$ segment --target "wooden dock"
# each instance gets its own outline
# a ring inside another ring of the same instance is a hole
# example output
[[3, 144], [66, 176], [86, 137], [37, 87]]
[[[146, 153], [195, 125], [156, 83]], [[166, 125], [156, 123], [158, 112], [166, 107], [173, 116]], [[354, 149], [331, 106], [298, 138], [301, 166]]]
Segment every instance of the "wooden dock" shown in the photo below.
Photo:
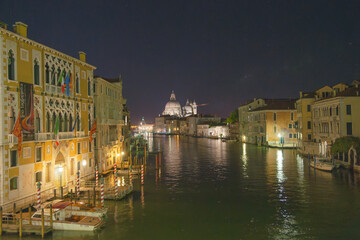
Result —
[[[27, 224], [25, 225], [26, 224], [22, 225], [22, 234], [29, 234], [42, 235], [42, 230], [41, 226], [36, 226]], [[3, 233], [14, 233], [18, 234], [19, 232], [20, 225], [18, 224], [2, 224], [2, 229]], [[52, 227], [48, 226], [44, 226], [44, 235], [48, 234], [49, 233], [53, 231]]]

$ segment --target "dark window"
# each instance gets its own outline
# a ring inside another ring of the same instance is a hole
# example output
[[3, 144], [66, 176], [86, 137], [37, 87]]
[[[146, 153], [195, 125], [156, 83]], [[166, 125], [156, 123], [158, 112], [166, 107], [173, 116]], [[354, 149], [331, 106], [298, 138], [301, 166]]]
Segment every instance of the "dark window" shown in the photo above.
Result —
[[10, 153], [10, 167], [14, 167], [17, 166], [17, 157], [18, 153], [17, 155], [17, 150], [11, 150]]
[[291, 129], [292, 128], [292, 124], [289, 124], [289, 128]]
[[8, 79], [13, 80], [15, 80], [15, 63], [14, 54], [12, 50], [10, 50], [8, 54]]
[[88, 124], [89, 126], [88, 127], [90, 132], [91, 128], [91, 117], [89, 113], [88, 116]]
[[351, 115], [351, 105], [346, 105], [346, 113], [347, 115]]
[[79, 79], [78, 74], [76, 74], [76, 78], [75, 82], [76, 86], [76, 93], [80, 93], [80, 83]]
[[51, 125], [51, 121], [49, 112], [47, 112], [46, 117], [46, 131], [49, 132], [51, 131], [50, 127]]
[[43, 148], [39, 147], [37, 148], [36, 149], [36, 162], [41, 162], [42, 160], [42, 149]]
[[274, 113], [273, 116], [274, 121], [278, 120], [277, 119], [276, 113]]
[[60, 79], [62, 75], [62, 72], [60, 68], [58, 68], [57, 75], [57, 86], [61, 86], [61, 82]]
[[294, 119], [294, 114], [295, 113], [291, 112], [291, 121], [295, 120]]
[[37, 60], [35, 60], [34, 63], [34, 84], [36, 85], [40, 85], [39, 72], [39, 65]]
[[339, 115], [338, 106], [336, 108], [336, 115]]
[[56, 75], [55, 66], [53, 65], [51, 69], [52, 70], [51, 73], [51, 83], [52, 85], [56, 85]]
[[330, 116], [332, 116], [332, 108], [329, 109]]
[[309, 105], [307, 105], [307, 112], [310, 112], [311, 110], [311, 106]]
[[51, 83], [50, 82], [50, 72], [48, 64], [46, 64], [45, 69], [45, 79], [47, 84]]
[[42, 182], [42, 172], [40, 171], [41, 172], [36, 172], [35, 179], [36, 184], [38, 182]]
[[91, 82], [89, 78], [88, 79], [88, 96], [91, 96]]
[[78, 115], [77, 118], [77, 131], [80, 131], [80, 119]]
[[308, 121], [307, 124], [307, 128], [310, 129], [311, 129], [311, 121]]
[[81, 154], [81, 143], [78, 143], [77, 148], [77, 153], [80, 154]]
[[290, 138], [292, 138], [292, 134], [290, 132], [289, 137]]
[[80, 161], [77, 162], [77, 168], [79, 172], [80, 169]]
[[93, 85], [93, 93], [96, 93], [96, 86], [94, 82]]
[[311, 134], [308, 134], [308, 140], [311, 140]]
[[92, 149], [91, 146], [92, 148], [91, 143], [89, 140], [89, 152], [92, 152]]
[[14, 190], [18, 189], [18, 177], [13, 177], [15, 178], [11, 178], [10, 181], [10, 190]]
[[347, 135], [352, 135], [352, 124], [353, 123], [349, 122], [347, 124]]

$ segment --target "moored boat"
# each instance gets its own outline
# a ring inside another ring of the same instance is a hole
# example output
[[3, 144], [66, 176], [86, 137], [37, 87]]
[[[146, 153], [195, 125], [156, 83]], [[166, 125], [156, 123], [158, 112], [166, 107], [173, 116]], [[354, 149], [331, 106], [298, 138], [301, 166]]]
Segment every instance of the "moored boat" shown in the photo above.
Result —
[[105, 216], [107, 212], [107, 208], [95, 207], [94, 207], [89, 204], [88, 204], [81, 202], [74, 203], [72, 202], [61, 200], [53, 200], [55, 201], [51, 201], [43, 203], [41, 207], [44, 208], [50, 208], [50, 204], [52, 204], [52, 208], [55, 209], [63, 209], [68, 212], [70, 212], [74, 215], [81, 216], [100, 217], [104, 217]]
[[[101, 228], [105, 223], [104, 219], [100, 217], [81, 216], [72, 214], [71, 212], [66, 211], [63, 209], [53, 209], [52, 217], [53, 221], [53, 230], [63, 230], [86, 231], [94, 231]], [[31, 216], [31, 224], [37, 226], [41, 225], [41, 217], [42, 213], [40, 209]], [[50, 209], [46, 208], [48, 209], [44, 209], [44, 226], [50, 226]], [[29, 219], [25, 217], [23, 220], [25, 225], [29, 223]]]
[[329, 161], [325, 158], [315, 158], [315, 161], [310, 161], [310, 166], [314, 168], [322, 171], [331, 172], [334, 170], [334, 165]]

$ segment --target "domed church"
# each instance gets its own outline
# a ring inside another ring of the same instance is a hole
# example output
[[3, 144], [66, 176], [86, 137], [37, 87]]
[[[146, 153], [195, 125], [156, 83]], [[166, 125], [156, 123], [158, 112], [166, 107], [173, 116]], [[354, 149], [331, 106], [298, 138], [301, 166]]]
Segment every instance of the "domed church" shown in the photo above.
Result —
[[165, 109], [162, 114], [163, 116], [165, 115], [179, 117], [186, 117], [197, 114], [197, 105], [195, 101], [194, 100], [191, 104], [187, 99], [186, 105], [182, 108], [180, 104], [176, 99], [176, 97], [174, 92], [173, 90], [170, 97], [170, 101], [166, 103]]

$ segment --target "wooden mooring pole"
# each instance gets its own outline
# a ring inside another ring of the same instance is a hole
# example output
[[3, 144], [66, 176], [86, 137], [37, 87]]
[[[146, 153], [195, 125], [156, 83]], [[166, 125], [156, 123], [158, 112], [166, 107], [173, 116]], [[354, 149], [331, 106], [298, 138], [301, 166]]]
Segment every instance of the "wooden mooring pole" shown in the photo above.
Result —
[[88, 190], [88, 201], [89, 205], [91, 201], [90, 194], [90, 190]]
[[53, 228], [53, 211], [52, 204], [50, 204], [50, 227]]
[[14, 203], [13, 206], [13, 213], [16, 214], [16, 203]]
[[29, 224], [32, 225], [32, 221], [31, 217], [32, 213], [32, 208], [30, 203], [28, 208], [29, 208], [28, 212], [29, 210]]
[[21, 239], [22, 235], [22, 208], [20, 208], [20, 212], [19, 227], [19, 236]]
[[43, 239], [44, 237], [44, 210], [42, 207], [41, 212], [41, 235]]
[[94, 185], [93, 190], [93, 205], [95, 208], [96, 202], [96, 188]]
[[0, 205], [0, 218], [1, 216], [0, 221], [0, 237], [2, 234], [2, 211], [3, 213], [2, 208]]

